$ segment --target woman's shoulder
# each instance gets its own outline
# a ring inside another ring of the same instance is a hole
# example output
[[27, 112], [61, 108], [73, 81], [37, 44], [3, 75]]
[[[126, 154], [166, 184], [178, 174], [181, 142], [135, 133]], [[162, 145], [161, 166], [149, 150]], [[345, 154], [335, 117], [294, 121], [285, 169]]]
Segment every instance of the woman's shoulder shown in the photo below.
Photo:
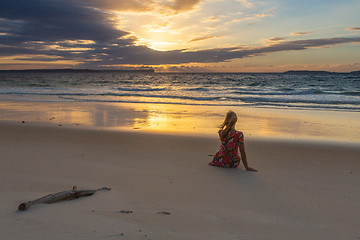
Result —
[[[240, 138], [244, 136], [242, 135], [244, 135], [242, 131], [234, 130], [236, 129], [231, 129], [227, 135], [228, 136], [224, 136], [225, 137], [229, 137], [231, 138], [236, 137], [240, 137]], [[220, 137], [223, 137], [223, 133], [225, 131], [221, 129], [217, 131], [219, 132], [218, 133]]]
[[238, 130], [235, 130], [235, 134], [238, 135], [243, 135], [243, 132]]
[[244, 135], [242, 131], [240, 131], [236, 130], [234, 135], [234, 139], [236, 142], [243, 143], [244, 141]]

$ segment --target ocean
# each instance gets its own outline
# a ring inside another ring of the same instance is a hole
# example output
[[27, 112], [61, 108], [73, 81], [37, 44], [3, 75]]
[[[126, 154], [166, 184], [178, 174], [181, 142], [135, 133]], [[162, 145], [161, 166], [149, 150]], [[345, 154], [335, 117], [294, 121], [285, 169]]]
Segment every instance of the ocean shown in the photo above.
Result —
[[283, 73], [162, 73], [140, 72], [92, 71], [84, 71], [78, 72], [74, 71], [64, 72], [18, 71], [10, 72], [0, 72], [0, 101], [6, 100], [32, 102], [97, 102], [142, 103], [151, 103], [211, 106], [245, 106], [258, 108], [302, 109], [344, 111], [349, 112], [360, 112], [360, 73], [337, 73], [315, 72], [299, 73], [295, 72]]

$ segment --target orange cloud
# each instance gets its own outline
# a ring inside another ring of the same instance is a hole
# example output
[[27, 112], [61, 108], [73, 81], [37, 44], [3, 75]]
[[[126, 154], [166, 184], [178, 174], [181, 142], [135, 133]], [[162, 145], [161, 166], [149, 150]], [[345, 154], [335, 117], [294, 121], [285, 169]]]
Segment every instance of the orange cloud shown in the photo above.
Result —
[[345, 29], [348, 31], [360, 31], [360, 27], [354, 27], [352, 28]]
[[200, 0], [175, 0], [175, 1], [172, 7], [175, 11], [180, 12], [192, 10], [196, 7], [195, 6], [199, 4]]
[[296, 32], [290, 34], [293, 36], [300, 36], [310, 34], [314, 32], [315, 31], [310, 31], [306, 32]]
[[188, 43], [198, 41], [209, 39], [216, 38], [224, 37], [222, 36], [206, 36], [204, 37], [200, 37], [192, 39], [186, 43]]
[[209, 17], [202, 21], [205, 22], [216, 22], [220, 21], [220, 18], [214, 16], [210, 16], [212, 17]]
[[242, 3], [243, 6], [250, 8], [254, 6], [252, 2], [250, 2], [247, 0], [237, 0], [237, 1]]

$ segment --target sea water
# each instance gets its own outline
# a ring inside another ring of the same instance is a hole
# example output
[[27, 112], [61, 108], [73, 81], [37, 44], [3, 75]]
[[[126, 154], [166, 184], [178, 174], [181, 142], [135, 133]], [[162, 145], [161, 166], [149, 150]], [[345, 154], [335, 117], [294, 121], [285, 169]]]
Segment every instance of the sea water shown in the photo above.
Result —
[[222, 73], [166, 73], [99, 71], [65, 72], [30, 72], [15, 72], [0, 72], [0, 100], [50, 102], [89, 102], [150, 103], [215, 106], [244, 106], [265, 108], [314, 109], [354, 112], [360, 112], [360, 74], [356, 73]]

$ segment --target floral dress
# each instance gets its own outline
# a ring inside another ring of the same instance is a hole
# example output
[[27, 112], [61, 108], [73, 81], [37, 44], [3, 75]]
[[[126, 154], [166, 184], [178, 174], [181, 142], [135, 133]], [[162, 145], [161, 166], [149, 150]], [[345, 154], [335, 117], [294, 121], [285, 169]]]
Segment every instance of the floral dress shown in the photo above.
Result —
[[216, 153], [213, 159], [209, 164], [209, 165], [214, 166], [230, 168], [237, 168], [240, 162], [240, 157], [238, 153], [238, 148], [239, 144], [243, 144], [244, 140], [244, 136], [242, 132], [232, 129], [228, 134], [228, 135], [223, 138], [222, 138], [221, 134], [222, 130], [219, 130], [219, 134], [221, 142], [222, 143], [220, 147]]

